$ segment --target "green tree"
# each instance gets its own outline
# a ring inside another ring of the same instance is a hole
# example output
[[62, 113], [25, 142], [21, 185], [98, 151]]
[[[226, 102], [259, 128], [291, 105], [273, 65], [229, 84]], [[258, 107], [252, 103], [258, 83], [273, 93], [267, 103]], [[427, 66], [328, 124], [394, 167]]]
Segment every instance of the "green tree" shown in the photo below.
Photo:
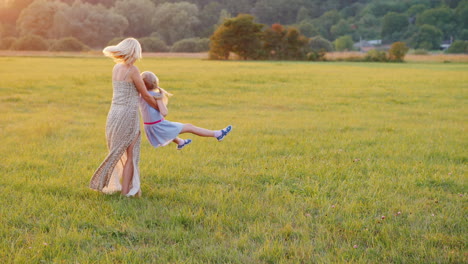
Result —
[[334, 44], [337, 51], [350, 51], [353, 49], [353, 45], [354, 43], [351, 36], [347, 35], [348, 36], [342, 36], [335, 40]]
[[236, 54], [243, 59], [256, 59], [259, 55], [259, 50], [261, 50], [261, 43], [260, 41], [262, 33], [261, 31], [264, 26], [263, 24], [254, 23], [254, 17], [250, 15], [243, 14], [231, 19], [226, 19], [224, 23], [214, 32], [210, 39], [210, 58], [215, 59], [229, 59], [229, 53], [232, 52]]
[[317, 27], [313, 24], [309, 22], [303, 21], [301, 23], [297, 25], [298, 30], [299, 29], [301, 33], [308, 37], [311, 37], [319, 35], [319, 31]]
[[447, 49], [447, 53], [468, 53], [468, 41], [467, 41], [458, 40], [451, 44], [451, 46]]
[[263, 48], [266, 52], [267, 56], [271, 59], [286, 59], [285, 49], [286, 51], [286, 42], [284, 41], [286, 37], [287, 31], [281, 24], [273, 24], [270, 28], [266, 29], [263, 33]]
[[298, 10], [297, 15], [296, 22], [299, 23], [302, 21], [306, 20], [310, 18], [309, 14], [309, 10], [307, 8], [303, 7], [302, 7]]
[[36, 35], [47, 38], [52, 36], [52, 32], [50, 31], [54, 23], [54, 17], [57, 12], [62, 9], [67, 7], [69, 5], [56, 1], [36, 0], [23, 10], [20, 15], [17, 21], [17, 29], [20, 35]]
[[430, 25], [422, 25], [421, 27], [420, 25], [418, 32], [410, 38], [410, 43], [413, 48], [418, 49], [424, 49], [428, 50], [439, 49], [440, 45], [442, 41], [443, 34], [441, 30], [434, 26]]
[[468, 40], [468, 29], [464, 29], [459, 33], [458, 38], [460, 40]]
[[381, 34], [381, 30], [380, 26], [382, 22], [373, 15], [369, 13], [365, 13], [359, 20], [356, 25], [357, 29], [357, 35], [363, 39], [379, 39]]
[[[256, 16], [260, 22], [267, 24], [281, 23], [282, 24], [293, 24], [302, 21], [310, 16], [309, 11], [310, 1], [298, 0], [257, 0], [253, 6], [253, 9], [249, 8], [243, 12], [249, 12]], [[231, 2], [237, 2], [236, 0]]]
[[459, 3], [455, 11], [456, 17], [459, 24], [460, 32], [463, 32], [463, 30], [468, 30], [468, 0], [464, 0]]
[[296, 28], [292, 27], [288, 27], [285, 40], [286, 44], [286, 59], [301, 60], [305, 59], [308, 51], [308, 47], [309, 39], [300, 33], [300, 31]]
[[307, 54], [308, 48], [309, 39], [306, 37], [300, 34], [299, 30], [293, 27], [286, 28], [279, 24], [273, 24], [271, 28], [266, 29], [263, 33], [263, 47], [268, 58], [278, 60], [300, 60], [305, 59]]
[[340, 12], [342, 17], [347, 18], [355, 17], [358, 16], [363, 9], [364, 8], [364, 4], [356, 2], [351, 5], [348, 5], [343, 8]]
[[197, 5], [186, 2], [179, 2], [175, 3], [165, 3], [157, 7], [153, 17], [153, 25], [156, 30], [162, 37], [164, 41], [170, 45], [181, 39], [194, 37], [200, 22], [197, 16], [199, 11]]
[[320, 36], [316, 36], [310, 40], [309, 46], [313, 52], [319, 52], [323, 50], [328, 52], [333, 51], [333, 46], [331, 42], [324, 38]]
[[333, 38], [331, 31], [332, 26], [338, 23], [341, 18], [339, 13], [337, 10], [333, 10], [325, 13], [319, 18], [313, 21], [315, 22], [315, 23], [318, 27], [322, 36], [329, 40], [332, 40]]
[[213, 32], [215, 28], [215, 25], [218, 23], [220, 14], [223, 9], [223, 7], [220, 3], [216, 2], [210, 2], [210, 3], [205, 6], [204, 6], [199, 15], [201, 33], [199, 34], [202, 36], [210, 36]]
[[391, 42], [399, 40], [402, 38], [403, 34], [407, 29], [408, 25], [408, 19], [406, 15], [393, 12], [388, 12], [384, 17], [382, 23], [382, 29], [381, 34], [384, 42]]
[[354, 31], [353, 27], [347, 21], [343, 19], [341, 19], [337, 24], [332, 26], [330, 31], [332, 35], [335, 39], [341, 36], [348, 35], [352, 35], [352, 34]]
[[124, 17], [101, 5], [94, 5], [77, 1], [71, 6], [67, 5], [59, 10], [54, 17], [54, 22], [52, 30], [53, 34], [56, 38], [75, 37], [87, 45], [101, 48], [112, 39], [118, 36], [122, 36], [128, 25], [127, 19]]
[[222, 9], [219, 15], [218, 19], [218, 23], [216, 24], [216, 28], [223, 24], [224, 23], [226, 19], [228, 19], [232, 18], [232, 16], [226, 9]]
[[414, 18], [419, 14], [423, 12], [427, 9], [428, 9], [428, 6], [424, 4], [418, 4], [411, 6], [406, 12], [406, 13], [410, 18], [414, 17]]
[[255, 16], [260, 21], [267, 24], [271, 24], [279, 22], [278, 15], [278, 14], [275, 8], [276, 4], [271, 2], [272, 1], [264, 0], [260, 0], [256, 2], [254, 7], [252, 11]]
[[417, 16], [417, 25], [422, 25], [426, 24], [434, 26], [441, 30], [443, 33], [443, 39], [450, 39], [451, 37], [456, 35], [456, 21], [454, 13], [451, 8], [443, 7], [439, 7], [441, 8], [429, 9]]
[[149, 0], [120, 0], [115, 3], [114, 7], [114, 11], [127, 19], [128, 23], [128, 26], [124, 33], [129, 36], [138, 37], [136, 38], [147, 36], [151, 34], [154, 30], [152, 23], [152, 21], [156, 8], [154, 4]]

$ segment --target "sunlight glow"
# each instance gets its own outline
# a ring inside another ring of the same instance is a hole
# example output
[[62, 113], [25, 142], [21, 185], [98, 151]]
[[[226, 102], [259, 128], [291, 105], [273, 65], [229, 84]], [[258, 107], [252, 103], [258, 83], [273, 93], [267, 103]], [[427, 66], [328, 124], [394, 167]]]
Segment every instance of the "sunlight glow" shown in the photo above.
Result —
[[0, 8], [5, 7], [7, 7], [9, 3], [11, 0], [0, 0]]

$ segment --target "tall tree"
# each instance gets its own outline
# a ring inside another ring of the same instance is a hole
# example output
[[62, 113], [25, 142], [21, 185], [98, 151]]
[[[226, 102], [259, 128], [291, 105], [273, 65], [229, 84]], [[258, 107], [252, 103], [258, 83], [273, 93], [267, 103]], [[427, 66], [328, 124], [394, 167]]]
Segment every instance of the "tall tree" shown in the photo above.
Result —
[[80, 40], [90, 46], [97, 48], [101, 48], [109, 42], [113, 38], [121, 36], [128, 26], [128, 22], [126, 18], [101, 5], [96, 6], [91, 4], [78, 1], [75, 1], [71, 7], [67, 5], [54, 15], [54, 24], [52, 29], [55, 36], [59, 38], [72, 36]]
[[153, 19], [153, 25], [156, 30], [162, 37], [166, 43], [171, 44], [181, 39], [194, 37], [200, 22], [198, 18], [198, 7], [194, 4], [186, 2], [179, 2], [175, 3], [167, 3], [157, 6]]
[[210, 50], [210, 57], [216, 59], [228, 59], [230, 52], [233, 52], [243, 59], [255, 59], [259, 55], [258, 52], [261, 48], [260, 37], [261, 39], [261, 31], [264, 26], [263, 24], [254, 23], [254, 17], [250, 15], [238, 15], [237, 17], [225, 20], [225, 21], [214, 33], [211, 37]]
[[38, 35], [44, 37], [52, 37], [50, 30], [54, 23], [54, 16], [59, 10], [64, 8], [69, 5], [56, 1], [36, 0], [24, 9], [21, 13], [17, 21], [17, 31], [22, 35], [26, 35], [31, 34]]
[[322, 36], [329, 40], [332, 40], [333, 38], [331, 31], [332, 26], [333, 26], [339, 22], [341, 18], [339, 12], [336, 10], [332, 10], [325, 13], [320, 17], [318, 19], [314, 20], [315, 23], [318, 27]]
[[332, 35], [335, 39], [342, 36], [347, 35], [352, 35], [354, 31], [353, 26], [347, 21], [343, 19], [342, 18], [339, 22], [331, 27], [330, 31]]
[[223, 9], [223, 7], [220, 3], [216, 2], [210, 2], [210, 3], [204, 6], [199, 15], [200, 25], [201, 32], [200, 33], [201, 36], [210, 36], [216, 28], [214, 27], [218, 22], [220, 13]]
[[441, 30], [434, 26], [425, 24], [425, 25], [420, 26], [418, 32], [410, 38], [410, 43], [413, 48], [426, 49], [428, 50], [439, 49], [440, 45], [442, 41], [443, 34]]
[[462, 39], [467, 40], [466, 36], [461, 37], [463, 36], [461, 35], [468, 35], [467, 33], [463, 34], [463, 33], [468, 31], [468, 0], [464, 0], [459, 3], [455, 11], [456, 15], [459, 25], [459, 34]]
[[407, 16], [403, 14], [399, 14], [394, 12], [388, 12], [384, 17], [382, 23], [382, 32], [381, 34], [384, 42], [393, 42], [401, 39], [409, 24]]
[[380, 39], [381, 35], [381, 21], [373, 15], [370, 13], [364, 13], [366, 14], [362, 15], [357, 23], [356, 28], [357, 26], [357, 36], [363, 39]]
[[456, 21], [453, 10], [447, 7], [441, 7], [439, 8], [429, 9], [420, 14], [417, 18], [417, 25], [422, 25], [426, 24], [435, 26], [443, 32], [444, 39], [449, 39], [456, 34]]
[[152, 22], [156, 9], [155, 5], [149, 0], [120, 0], [115, 3], [114, 9], [116, 13], [126, 17], [129, 24], [125, 32], [126, 35], [131, 36], [138, 38], [150, 35], [154, 30], [155, 32]]

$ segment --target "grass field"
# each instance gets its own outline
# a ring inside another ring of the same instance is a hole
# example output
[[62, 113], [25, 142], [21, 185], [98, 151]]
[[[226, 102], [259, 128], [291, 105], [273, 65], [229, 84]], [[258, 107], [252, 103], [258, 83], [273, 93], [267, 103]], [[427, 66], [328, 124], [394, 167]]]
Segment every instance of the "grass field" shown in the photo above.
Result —
[[194, 142], [182, 151], [177, 151], [174, 145], [154, 150], [143, 137], [140, 164], [143, 198], [129, 199], [116, 195], [108, 196], [88, 190], [89, 178], [107, 154], [104, 130], [112, 93], [110, 74], [113, 62], [104, 58], [0, 57], [0, 135], [2, 139], [0, 169], [0, 263], [442, 263], [468, 262], [467, 235], [468, 64], [416, 63], [392, 64], [354, 63], [222, 62], [193, 59], [144, 59], [137, 64], [141, 70], [152, 70], [160, 76], [162, 86], [175, 95], [170, 101], [167, 119], [217, 129], [231, 123], [235, 129], [223, 142], [191, 136]]

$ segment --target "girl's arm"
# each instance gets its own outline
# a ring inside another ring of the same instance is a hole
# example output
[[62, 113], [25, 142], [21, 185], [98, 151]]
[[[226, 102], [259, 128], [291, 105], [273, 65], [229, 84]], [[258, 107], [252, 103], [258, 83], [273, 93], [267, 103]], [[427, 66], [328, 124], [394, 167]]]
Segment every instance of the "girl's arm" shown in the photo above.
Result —
[[158, 109], [161, 114], [161, 115], [165, 117], [168, 113], [168, 111], [167, 107], [164, 103], [162, 99], [164, 98], [159, 98], [161, 99], [156, 100], [158, 105], [158, 108], [155, 109]]
[[[135, 66], [131, 66], [135, 68], [131, 70], [130, 76], [142, 98], [152, 107], [159, 110], [159, 106], [157, 101], [161, 101], [162, 100], [157, 100], [150, 94], [149, 94], [143, 81], [140, 75], [139, 69]], [[163, 114], [162, 111], [161, 114]], [[167, 115], [167, 110], [166, 113]]]

